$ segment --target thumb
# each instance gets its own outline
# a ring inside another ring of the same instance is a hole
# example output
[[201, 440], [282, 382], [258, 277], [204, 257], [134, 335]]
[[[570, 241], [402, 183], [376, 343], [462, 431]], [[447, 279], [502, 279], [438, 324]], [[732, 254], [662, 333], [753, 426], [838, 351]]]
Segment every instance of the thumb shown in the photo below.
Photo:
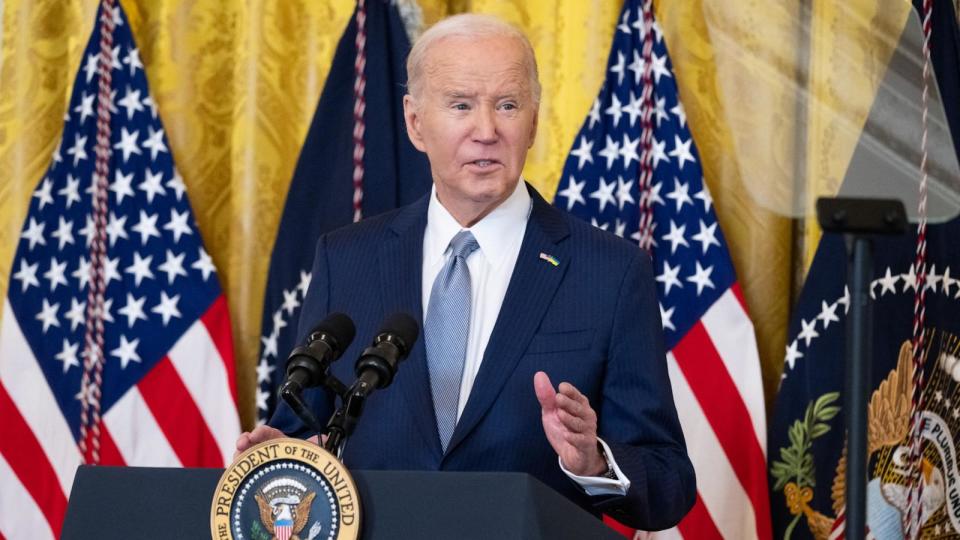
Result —
[[542, 371], [538, 371], [534, 377], [534, 389], [539, 402], [544, 411], [549, 411], [555, 408], [555, 404], [556, 392], [547, 374]]

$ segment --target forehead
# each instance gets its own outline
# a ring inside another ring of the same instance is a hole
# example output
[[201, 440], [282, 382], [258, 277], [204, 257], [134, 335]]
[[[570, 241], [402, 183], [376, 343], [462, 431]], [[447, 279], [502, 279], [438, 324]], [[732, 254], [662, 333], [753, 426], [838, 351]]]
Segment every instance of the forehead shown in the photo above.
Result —
[[427, 86], [432, 92], [451, 93], [464, 91], [475, 92], [493, 91], [500, 92], [515, 92], [528, 91], [530, 85], [528, 60], [523, 44], [516, 39], [506, 36], [463, 37], [459, 36], [450, 36], [437, 41], [430, 48], [425, 56], [424, 67], [424, 78]]

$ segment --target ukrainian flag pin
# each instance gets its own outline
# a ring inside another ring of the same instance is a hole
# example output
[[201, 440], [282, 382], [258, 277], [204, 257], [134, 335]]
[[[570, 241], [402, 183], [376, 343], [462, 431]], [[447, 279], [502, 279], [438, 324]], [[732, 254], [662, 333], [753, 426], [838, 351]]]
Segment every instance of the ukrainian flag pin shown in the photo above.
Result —
[[559, 265], [559, 260], [551, 255], [542, 252], [538, 255], [540, 259], [548, 262], [555, 267]]

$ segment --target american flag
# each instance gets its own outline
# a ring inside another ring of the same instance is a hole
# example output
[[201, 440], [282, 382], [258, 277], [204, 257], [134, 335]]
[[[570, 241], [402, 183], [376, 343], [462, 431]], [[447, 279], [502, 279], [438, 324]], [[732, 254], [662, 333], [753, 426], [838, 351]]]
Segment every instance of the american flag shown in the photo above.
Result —
[[[405, 80], [405, 62], [410, 46], [400, 3], [387, 0], [357, 1], [355, 11], [340, 40], [290, 185], [273, 249], [264, 299], [260, 359], [256, 369], [257, 379], [256, 403], [259, 424], [269, 420], [277, 404], [277, 390], [285, 378], [287, 356], [296, 344], [301, 305], [310, 284], [315, 242], [321, 235], [353, 222], [357, 217], [358, 205], [364, 216], [372, 216], [414, 202], [428, 192], [432, 184], [429, 165], [424, 154], [413, 148], [405, 132], [402, 103]], [[303, 321], [306, 327], [312, 327], [318, 321]]]
[[606, 230], [650, 248], [655, 270], [672, 387], [689, 454], [697, 474], [697, 500], [692, 512], [674, 529], [656, 535], [667, 538], [771, 538], [765, 466], [766, 424], [760, 368], [754, 333], [703, 175], [699, 154], [693, 142], [661, 30], [653, 18], [650, 2], [627, 0], [617, 25], [603, 86], [573, 144], [564, 168], [554, 204]]
[[[77, 466], [92, 462], [109, 465], [221, 467], [230, 462], [239, 428], [230, 322], [215, 268], [201, 241], [181, 177], [175, 169], [169, 145], [148, 88], [142, 62], [122, 9], [108, 1], [98, 10], [97, 25], [87, 45], [69, 102], [62, 136], [49, 167], [34, 192], [16, 252], [0, 326], [0, 538], [58, 538]], [[102, 272], [95, 272], [97, 237], [94, 172], [98, 161], [97, 140], [108, 125], [111, 137], [102, 139], [100, 164], [108, 181], [103, 226]], [[89, 323], [102, 318], [102, 378], [97, 385], [95, 355], [83, 354], [99, 331]], [[98, 281], [105, 286], [100, 313], [86, 308]]]

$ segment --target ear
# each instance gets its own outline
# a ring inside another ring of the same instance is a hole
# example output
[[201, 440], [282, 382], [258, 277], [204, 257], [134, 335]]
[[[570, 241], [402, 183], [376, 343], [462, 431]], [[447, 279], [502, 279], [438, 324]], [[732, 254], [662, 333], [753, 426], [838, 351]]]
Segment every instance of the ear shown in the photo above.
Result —
[[420, 113], [415, 100], [410, 94], [406, 94], [403, 99], [404, 116], [406, 129], [408, 137], [415, 148], [421, 152], [425, 152], [425, 147], [421, 130], [421, 122]]
[[539, 107], [534, 111], [529, 138], [528, 149], [533, 147], [536, 138], [538, 127], [539, 111]]

